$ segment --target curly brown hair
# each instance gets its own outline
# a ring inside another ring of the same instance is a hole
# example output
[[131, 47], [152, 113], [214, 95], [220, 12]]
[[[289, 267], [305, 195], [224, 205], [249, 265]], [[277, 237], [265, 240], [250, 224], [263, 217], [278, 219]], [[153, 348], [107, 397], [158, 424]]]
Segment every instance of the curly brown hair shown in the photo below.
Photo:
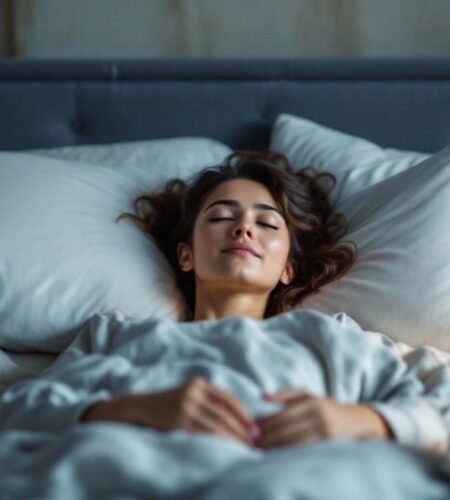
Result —
[[[284, 312], [298, 305], [307, 296], [317, 293], [322, 286], [341, 277], [353, 265], [358, 249], [353, 241], [339, 241], [349, 229], [342, 214], [335, 213], [327, 196], [336, 183], [335, 175], [327, 172], [318, 173], [313, 167], [307, 167], [294, 171], [285, 155], [273, 150], [258, 151], [236, 151], [228, 155], [220, 165], [205, 168], [187, 181], [176, 179], [168, 180], [163, 189], [155, 193], [142, 195], [135, 199], [133, 203], [135, 214], [121, 213], [115, 221], [128, 217], [153, 238], [157, 246], [166, 257], [174, 270], [177, 284], [186, 299], [187, 311], [187, 320], [192, 320], [195, 310], [195, 277], [193, 272], [186, 273], [180, 269], [177, 256], [177, 246], [180, 241], [191, 245], [195, 221], [205, 199], [214, 188], [225, 181], [240, 178], [257, 181], [267, 188], [275, 200], [287, 224], [291, 242], [289, 256], [294, 265], [294, 277], [288, 285], [280, 283], [271, 291], [264, 315], [265, 318]], [[331, 186], [327, 189], [320, 182], [331, 180]]]

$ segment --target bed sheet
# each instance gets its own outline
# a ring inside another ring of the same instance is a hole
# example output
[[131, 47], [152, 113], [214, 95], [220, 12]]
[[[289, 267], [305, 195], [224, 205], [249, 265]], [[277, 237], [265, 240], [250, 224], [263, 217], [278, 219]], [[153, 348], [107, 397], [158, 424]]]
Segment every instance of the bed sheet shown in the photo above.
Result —
[[8, 350], [0, 349], [0, 394], [8, 387], [17, 382], [34, 377], [50, 366], [57, 357], [57, 354], [47, 353], [16, 353]]
[[[413, 347], [407, 344], [395, 341], [383, 333], [363, 330], [358, 322], [342, 311], [331, 316], [343, 324], [370, 336], [376, 337], [386, 346], [405, 361], [412, 370], [419, 375], [424, 383], [430, 386], [433, 378], [429, 376], [430, 372], [444, 366], [450, 366], [450, 353], [428, 346]], [[11, 351], [0, 349], [0, 394], [8, 387], [17, 382], [37, 376], [52, 364], [59, 354], [41, 352], [25, 353], [16, 353]]]
[[[323, 499], [332, 497], [339, 499], [448, 499], [450, 495], [450, 456], [446, 451], [436, 452], [410, 444], [402, 426], [396, 426], [403, 443], [369, 439], [357, 441], [343, 439], [291, 446], [283, 449], [261, 450], [222, 436], [189, 433], [179, 429], [167, 433], [120, 423], [79, 424], [79, 415], [94, 401], [129, 391], [162, 390], [199, 375], [236, 394], [253, 416], [263, 416], [278, 411], [282, 405], [263, 400], [262, 394], [291, 386], [315, 387], [319, 394], [329, 392], [339, 401], [357, 400], [375, 392], [390, 394], [400, 391], [397, 402], [415, 422], [410, 428], [433, 433], [440, 424], [427, 411], [423, 422], [414, 415], [420, 404], [420, 385], [389, 350], [380, 348], [380, 337], [366, 336], [322, 313], [303, 310], [272, 318], [264, 323], [242, 317], [182, 324], [174, 322], [128, 319], [118, 311], [91, 318], [72, 345], [39, 380], [17, 384], [3, 395], [0, 404], [0, 428], [3, 432], [0, 442], [0, 489], [5, 499], [12, 498], [127, 498], [222, 500], [245, 494], [246, 499]], [[384, 372], [377, 390], [377, 370], [367, 371], [373, 353], [380, 360], [388, 360], [390, 369]], [[449, 374], [444, 369], [440, 383], [434, 386], [435, 396], [449, 400]]]
[[329, 441], [265, 452], [252, 449], [232, 440], [213, 435], [200, 434], [194, 436], [179, 430], [163, 434], [136, 427], [110, 423], [102, 423], [83, 427], [79, 426], [60, 435], [58, 439], [48, 433], [10, 432], [3, 434], [0, 446], [0, 488], [3, 500], [15, 500], [19, 498], [44, 498], [48, 500], [95, 500], [99, 499], [130, 500], [229, 500], [234, 498], [249, 500], [363, 500], [448, 500], [450, 496], [450, 467], [448, 461], [439, 456], [381, 441]]

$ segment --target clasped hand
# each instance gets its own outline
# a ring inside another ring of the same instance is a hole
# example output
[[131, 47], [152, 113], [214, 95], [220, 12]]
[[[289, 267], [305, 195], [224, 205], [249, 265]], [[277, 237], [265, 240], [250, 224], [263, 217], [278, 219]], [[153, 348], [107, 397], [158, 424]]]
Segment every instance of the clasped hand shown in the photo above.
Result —
[[157, 393], [125, 394], [106, 401], [94, 404], [82, 417], [83, 422], [99, 420], [110, 420], [158, 429], [164, 431], [180, 428], [190, 432], [202, 432], [218, 434], [236, 439], [249, 445], [266, 449], [326, 439], [375, 437], [386, 438], [390, 436], [389, 428], [381, 416], [370, 407], [362, 404], [340, 404], [326, 397], [317, 397], [298, 389], [290, 389], [266, 396], [266, 400], [286, 404], [278, 413], [254, 420], [235, 396], [215, 386], [202, 377], [195, 377], [181, 386]]
[[294, 389], [281, 391], [265, 397], [269, 401], [284, 403], [287, 405], [279, 413], [255, 420], [262, 434], [255, 442], [256, 446], [266, 449], [322, 440], [362, 438], [385, 438], [389, 436], [389, 431], [383, 419], [371, 408], [365, 405], [343, 404], [326, 397], [316, 397], [302, 390]]

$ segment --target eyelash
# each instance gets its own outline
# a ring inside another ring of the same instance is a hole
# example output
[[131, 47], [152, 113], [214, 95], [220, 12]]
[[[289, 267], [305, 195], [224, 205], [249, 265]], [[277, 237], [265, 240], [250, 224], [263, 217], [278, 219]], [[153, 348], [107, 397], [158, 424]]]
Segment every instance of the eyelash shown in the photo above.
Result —
[[[228, 218], [222, 217], [220, 218], [213, 218], [209, 219], [209, 222], [216, 222], [224, 220], [233, 220], [232, 218]], [[276, 230], [280, 229], [279, 228], [275, 226], [266, 223], [260, 222], [259, 223], [260, 225]]]

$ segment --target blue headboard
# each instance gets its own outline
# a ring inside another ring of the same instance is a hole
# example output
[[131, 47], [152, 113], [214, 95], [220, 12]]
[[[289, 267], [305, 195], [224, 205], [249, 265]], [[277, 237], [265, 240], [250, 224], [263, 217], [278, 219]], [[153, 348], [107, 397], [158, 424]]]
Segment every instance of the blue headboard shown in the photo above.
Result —
[[282, 112], [295, 114], [331, 127], [369, 139], [383, 146], [427, 152], [435, 152], [450, 143], [450, 60], [434, 59], [293, 59], [145, 60], [19, 60], [0, 60], [0, 150], [14, 150], [80, 144], [93, 144], [185, 136], [201, 136], [217, 139], [236, 149], [257, 149], [269, 146], [271, 127], [276, 116]]

